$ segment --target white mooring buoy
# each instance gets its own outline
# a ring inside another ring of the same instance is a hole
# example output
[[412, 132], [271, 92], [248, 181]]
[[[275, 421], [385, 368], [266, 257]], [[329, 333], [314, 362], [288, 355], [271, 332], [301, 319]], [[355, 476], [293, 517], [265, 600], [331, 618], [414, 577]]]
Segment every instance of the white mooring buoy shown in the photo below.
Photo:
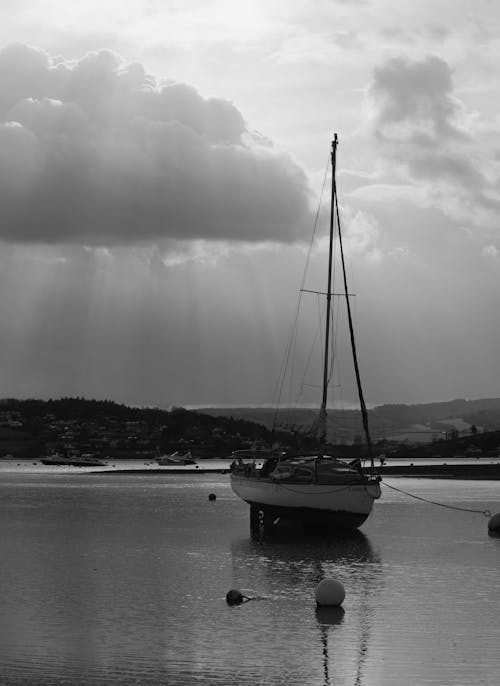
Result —
[[489, 519], [488, 526], [488, 531], [490, 536], [496, 536], [500, 537], [500, 513], [496, 513]]
[[316, 602], [318, 606], [340, 606], [343, 602], [345, 598], [345, 589], [341, 582], [335, 579], [327, 579], [322, 580], [317, 586], [315, 594]]

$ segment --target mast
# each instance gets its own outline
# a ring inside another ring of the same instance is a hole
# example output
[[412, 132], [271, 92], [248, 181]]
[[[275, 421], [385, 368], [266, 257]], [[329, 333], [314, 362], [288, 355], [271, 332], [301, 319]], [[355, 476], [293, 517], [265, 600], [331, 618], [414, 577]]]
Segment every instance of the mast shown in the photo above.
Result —
[[335, 181], [336, 167], [336, 150], [338, 142], [337, 134], [335, 132], [331, 147], [331, 158], [332, 174], [331, 193], [330, 216], [329, 239], [329, 253], [327, 283], [326, 302], [325, 344], [324, 351], [323, 380], [322, 389], [322, 399], [318, 421], [318, 435], [321, 453], [323, 452], [327, 441], [326, 414], [328, 387], [329, 365], [329, 349], [331, 317], [332, 279], [333, 257], [334, 224], [336, 200], [336, 185]]
[[329, 252], [326, 300], [327, 298], [327, 307], [325, 329], [325, 341], [322, 390], [322, 399], [318, 421], [318, 435], [320, 446], [320, 455], [325, 450], [327, 436], [326, 419], [329, 367], [329, 350], [331, 318], [332, 278], [334, 229], [335, 219], [337, 223], [342, 270], [352, 353], [363, 425], [369, 458], [372, 469], [374, 464], [368, 420], [368, 414], [363, 394], [356, 348], [353, 323], [348, 289], [337, 195], [336, 182], [336, 154], [338, 142], [338, 137], [335, 132], [331, 147], [331, 159], [332, 173], [330, 219]]

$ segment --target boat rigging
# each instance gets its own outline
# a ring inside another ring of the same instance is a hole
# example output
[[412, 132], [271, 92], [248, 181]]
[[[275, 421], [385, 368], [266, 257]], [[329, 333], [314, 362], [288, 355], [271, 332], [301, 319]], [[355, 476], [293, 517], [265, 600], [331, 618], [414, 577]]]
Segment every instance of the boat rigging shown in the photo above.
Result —
[[[250, 462], [237, 455], [232, 465], [231, 482], [233, 491], [250, 505], [251, 528], [262, 527], [267, 522], [278, 523], [282, 518], [320, 526], [326, 525], [335, 529], [351, 529], [359, 527], [370, 514], [374, 501], [380, 497], [380, 477], [375, 474], [367, 411], [363, 394], [355, 341], [346, 272], [336, 185], [336, 159], [338, 138], [336, 133], [332, 142], [330, 157], [332, 176], [330, 207], [329, 243], [326, 298], [326, 308], [321, 401], [317, 425], [318, 431], [319, 450], [312, 454], [273, 453], [267, 458], [261, 468], [257, 467], [255, 458]], [[371, 472], [366, 472], [361, 466], [361, 459], [349, 463], [326, 453], [327, 439], [327, 412], [328, 392], [331, 370], [329, 356], [331, 332], [331, 299], [335, 294], [332, 289], [333, 276], [333, 252], [335, 228], [337, 228], [344, 289], [342, 294], [346, 302], [351, 346], [358, 394]]]

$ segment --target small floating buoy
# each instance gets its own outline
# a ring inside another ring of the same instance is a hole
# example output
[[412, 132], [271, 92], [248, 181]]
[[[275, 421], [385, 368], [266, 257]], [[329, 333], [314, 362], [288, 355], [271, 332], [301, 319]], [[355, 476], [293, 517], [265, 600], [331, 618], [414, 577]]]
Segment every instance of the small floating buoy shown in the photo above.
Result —
[[231, 589], [226, 595], [226, 600], [227, 604], [232, 605], [240, 604], [244, 602], [244, 597], [240, 591], [235, 589]]
[[210, 493], [208, 497], [209, 500], [211, 501], [215, 501], [216, 499], [216, 495], [214, 493]]
[[315, 596], [317, 605], [322, 606], [340, 606], [345, 598], [345, 589], [341, 582], [335, 579], [323, 579], [318, 585], [316, 589]]
[[500, 537], [500, 513], [496, 513], [489, 519], [488, 526], [488, 532], [490, 536], [496, 536]]

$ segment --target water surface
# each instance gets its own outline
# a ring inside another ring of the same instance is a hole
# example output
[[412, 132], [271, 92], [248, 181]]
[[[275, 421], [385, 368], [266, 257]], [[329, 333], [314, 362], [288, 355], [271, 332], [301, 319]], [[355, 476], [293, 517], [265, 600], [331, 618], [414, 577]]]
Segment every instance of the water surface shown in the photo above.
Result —
[[[334, 685], [399, 686], [404, 683], [448, 686], [500, 684], [500, 629], [496, 583], [500, 566], [500, 539], [489, 538], [484, 516], [428, 505], [386, 488], [370, 519], [355, 537], [325, 540], [302, 534], [282, 536], [271, 542], [250, 539], [248, 508], [231, 493], [228, 475], [138, 475], [67, 473], [48, 474], [25, 471], [0, 474], [0, 610], [0, 683], [5, 684], [191, 684]], [[500, 511], [500, 482], [388, 479], [389, 484], [451, 506]], [[347, 589], [342, 612], [317, 612], [313, 592], [323, 577], [338, 577]], [[227, 606], [224, 595], [233, 587], [259, 598], [235, 607]]]

